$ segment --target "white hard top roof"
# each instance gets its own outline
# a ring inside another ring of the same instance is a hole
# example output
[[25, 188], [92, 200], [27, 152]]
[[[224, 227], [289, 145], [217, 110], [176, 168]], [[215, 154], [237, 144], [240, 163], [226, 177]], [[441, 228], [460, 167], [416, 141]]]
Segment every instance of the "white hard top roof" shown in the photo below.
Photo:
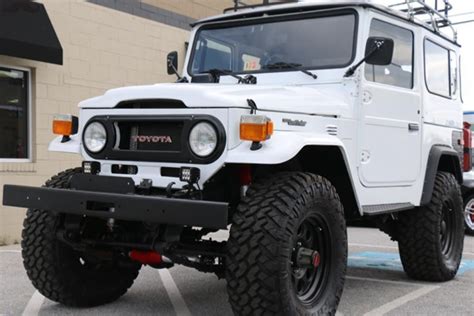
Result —
[[[257, 16], [264, 13], [277, 12], [285, 13], [285, 10], [291, 10], [297, 8], [317, 9], [320, 8], [338, 8], [359, 6], [366, 7], [370, 7], [421, 26], [431, 31], [456, 44], [457, 44], [457, 31], [449, 25], [454, 33], [452, 38], [440, 32], [438, 28], [426, 22], [431, 22], [434, 20], [426, 21], [420, 20], [408, 11], [417, 6], [426, 6], [425, 9], [432, 10], [424, 1], [416, 0], [401, 0], [394, 5], [399, 8], [393, 8], [373, 2], [372, 0], [354, 0], [350, 1], [346, 0], [299, 0], [292, 2], [285, 2], [279, 3], [276, 1], [267, 5], [252, 5], [235, 8], [230, 8], [223, 14], [203, 19], [195, 22], [192, 26], [210, 22], [228, 21], [232, 20]], [[436, 12], [429, 19], [442, 17], [442, 15]], [[450, 22], [446, 19], [445, 21]]]

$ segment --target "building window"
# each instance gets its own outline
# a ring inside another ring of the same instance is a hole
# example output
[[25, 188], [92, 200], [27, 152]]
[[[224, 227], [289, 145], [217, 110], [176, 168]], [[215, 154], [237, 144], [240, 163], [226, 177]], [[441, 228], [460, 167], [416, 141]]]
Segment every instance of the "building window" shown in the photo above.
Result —
[[30, 156], [30, 141], [29, 86], [29, 71], [0, 67], [0, 157], [0, 161], [16, 161], [29, 160]]
[[365, 65], [365, 76], [368, 81], [400, 87], [409, 89], [413, 89], [413, 47], [414, 37], [412, 32], [406, 29], [378, 20], [374, 19], [371, 24], [370, 35], [372, 37], [384, 37], [394, 39], [394, 52], [392, 62], [391, 64], [386, 66], [370, 65]]
[[447, 49], [429, 40], [425, 40], [425, 70], [426, 84], [429, 91], [433, 94], [449, 98], [451, 95], [453, 89], [453, 83], [450, 77], [450, 73], [452, 70], [450, 64], [450, 51]]

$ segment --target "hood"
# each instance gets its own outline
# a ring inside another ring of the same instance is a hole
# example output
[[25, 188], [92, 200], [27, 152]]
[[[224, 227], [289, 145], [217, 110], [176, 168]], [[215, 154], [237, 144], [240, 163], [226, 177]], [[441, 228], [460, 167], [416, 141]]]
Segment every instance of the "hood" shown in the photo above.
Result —
[[211, 108], [216, 107], [223, 108], [248, 108], [247, 99], [253, 99], [260, 110], [277, 111], [321, 115], [339, 116], [342, 110], [348, 107], [351, 101], [350, 93], [341, 83], [331, 84], [288, 86], [217, 84], [196, 84], [174, 83], [172, 84], [160, 84], [144, 86], [134, 86], [109, 90], [104, 95], [83, 101], [78, 105], [82, 108], [113, 108], [119, 103], [123, 101], [158, 99], [170, 99], [181, 100], [188, 108]]

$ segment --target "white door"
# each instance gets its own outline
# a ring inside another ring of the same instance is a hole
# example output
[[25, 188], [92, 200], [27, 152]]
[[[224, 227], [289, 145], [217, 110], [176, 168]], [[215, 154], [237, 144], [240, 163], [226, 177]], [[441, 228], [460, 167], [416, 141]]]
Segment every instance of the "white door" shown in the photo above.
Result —
[[359, 174], [361, 183], [367, 187], [408, 186], [418, 179], [421, 168], [421, 97], [414, 89], [414, 62], [413, 58], [414, 40], [414, 33], [408, 29], [375, 19], [371, 23], [370, 36], [381, 36], [393, 39], [395, 44], [394, 58], [391, 65], [381, 66], [365, 65], [365, 80], [363, 91], [361, 132]]

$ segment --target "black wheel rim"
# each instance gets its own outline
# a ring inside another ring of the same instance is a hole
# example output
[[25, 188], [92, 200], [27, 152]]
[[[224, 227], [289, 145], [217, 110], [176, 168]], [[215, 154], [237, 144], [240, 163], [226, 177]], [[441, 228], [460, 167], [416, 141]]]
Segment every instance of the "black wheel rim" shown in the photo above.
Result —
[[452, 251], [455, 238], [454, 233], [455, 235], [455, 220], [454, 216], [455, 216], [452, 205], [450, 201], [445, 201], [443, 204], [441, 221], [440, 222], [440, 241], [442, 253], [446, 258], [450, 257]]
[[[326, 222], [322, 217], [314, 215], [303, 220], [299, 226], [295, 239], [292, 256], [291, 276], [293, 289], [296, 296], [300, 301], [304, 305], [311, 307], [320, 300], [320, 297], [324, 294], [328, 281], [329, 270], [331, 265], [331, 238], [330, 231]], [[320, 262], [317, 268], [304, 268], [298, 267], [295, 263], [296, 253], [300, 247], [311, 249], [319, 253]]]

